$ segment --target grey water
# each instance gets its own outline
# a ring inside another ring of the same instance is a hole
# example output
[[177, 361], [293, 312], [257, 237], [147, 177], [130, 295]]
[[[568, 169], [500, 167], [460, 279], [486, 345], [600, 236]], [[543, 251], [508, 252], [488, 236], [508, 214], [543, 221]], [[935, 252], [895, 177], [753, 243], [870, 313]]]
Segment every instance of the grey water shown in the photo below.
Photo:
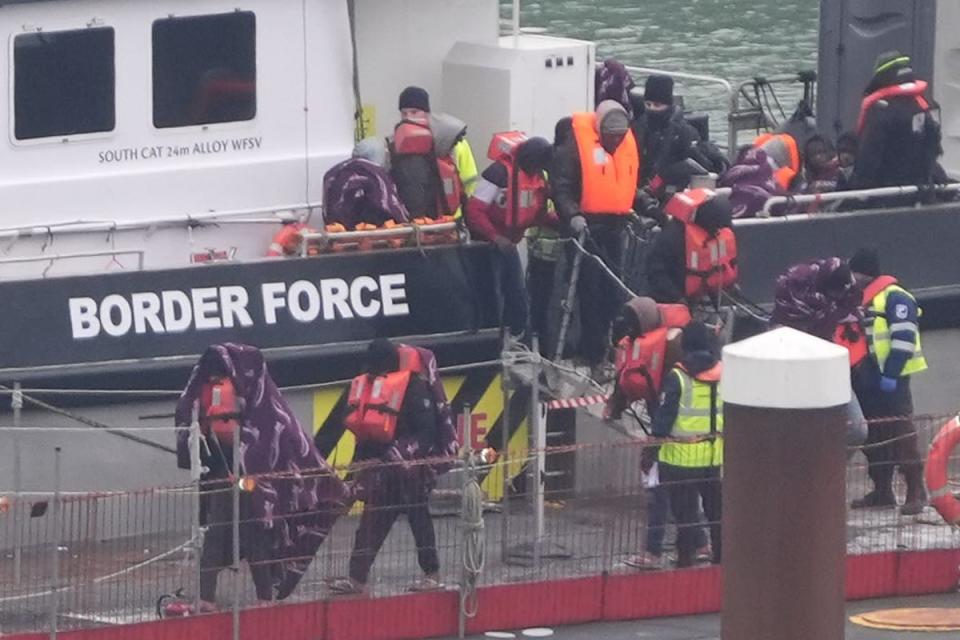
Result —
[[[819, 0], [521, 0], [521, 27], [545, 30], [549, 34], [594, 41], [598, 46], [598, 58], [615, 57], [625, 64], [716, 76], [738, 83], [758, 76], [771, 77], [817, 68]], [[718, 133], [727, 128], [721, 118], [725, 95], [717, 87], [698, 83], [679, 83], [677, 92], [683, 94], [687, 107], [711, 112], [711, 127]], [[786, 109], [791, 110], [799, 94], [799, 87], [785, 88], [779, 93]], [[506, 19], [510, 16], [511, 2], [503, 1], [500, 14]]]

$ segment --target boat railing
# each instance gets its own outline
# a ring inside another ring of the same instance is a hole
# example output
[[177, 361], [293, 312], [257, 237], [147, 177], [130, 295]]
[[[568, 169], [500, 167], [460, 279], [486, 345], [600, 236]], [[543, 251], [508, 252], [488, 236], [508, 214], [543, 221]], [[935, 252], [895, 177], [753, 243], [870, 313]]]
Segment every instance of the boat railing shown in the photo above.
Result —
[[[722, 88], [726, 96], [728, 117], [738, 109], [738, 91], [731, 82], [721, 77], [668, 70], [638, 66], [626, 65], [627, 70], [632, 74], [653, 75], [657, 74], [670, 76], [676, 79], [688, 80], [716, 85]], [[728, 137], [727, 146], [730, 153], [735, 153], [737, 145], [737, 137], [738, 131], [731, 126], [728, 130]]]
[[389, 228], [379, 228], [371, 230], [332, 232], [322, 230], [301, 233], [300, 255], [304, 257], [310, 255], [310, 248], [318, 244], [322, 247], [329, 247], [335, 245], [346, 247], [354, 245], [362, 245], [365, 241], [412, 240], [414, 245], [425, 244], [431, 244], [430, 239], [439, 235], [460, 234], [460, 225], [455, 222], [448, 222], [422, 225], [412, 221], [411, 223]]
[[309, 212], [322, 206], [318, 203], [278, 205], [235, 210], [215, 211], [129, 220], [87, 219], [8, 227], [0, 227], [0, 239], [14, 239], [30, 237], [50, 237], [56, 234], [74, 234], [145, 230], [166, 227], [176, 227], [193, 228], [210, 224], [222, 225], [227, 224], [284, 224], [298, 220], [302, 217], [297, 212]]
[[42, 273], [41, 277], [46, 278], [55, 263], [65, 260], [105, 257], [111, 257], [111, 263], [123, 268], [118, 259], [121, 256], [136, 256], [137, 262], [137, 270], [143, 271], [145, 260], [145, 249], [116, 249], [112, 250], [55, 254], [41, 256], [0, 259], [0, 266], [41, 262], [48, 262]]
[[809, 204], [829, 203], [853, 200], [868, 200], [872, 198], [913, 195], [917, 194], [923, 191], [932, 191], [936, 193], [955, 193], [960, 191], [960, 183], [943, 185], [934, 185], [929, 187], [905, 186], [886, 187], [873, 189], [843, 191], [804, 195], [776, 196], [767, 200], [763, 209], [757, 216], [761, 218], [770, 218], [774, 208], [785, 205], [789, 206]]

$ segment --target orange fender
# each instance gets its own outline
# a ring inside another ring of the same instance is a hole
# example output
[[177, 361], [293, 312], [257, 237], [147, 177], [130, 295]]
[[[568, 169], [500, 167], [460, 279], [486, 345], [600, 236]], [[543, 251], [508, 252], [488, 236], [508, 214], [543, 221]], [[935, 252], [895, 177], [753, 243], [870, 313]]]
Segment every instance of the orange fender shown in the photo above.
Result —
[[949, 486], [948, 472], [951, 454], [960, 442], [960, 415], [943, 425], [936, 437], [931, 444], [925, 470], [925, 480], [930, 495], [931, 503], [948, 524], [960, 525], [960, 499], [954, 496]]

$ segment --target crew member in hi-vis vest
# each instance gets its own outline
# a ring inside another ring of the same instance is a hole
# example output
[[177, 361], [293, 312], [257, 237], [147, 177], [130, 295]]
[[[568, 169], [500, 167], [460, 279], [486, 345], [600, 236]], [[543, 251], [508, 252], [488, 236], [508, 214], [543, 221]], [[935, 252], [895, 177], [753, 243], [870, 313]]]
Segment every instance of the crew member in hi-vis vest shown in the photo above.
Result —
[[660, 446], [658, 459], [660, 481], [668, 487], [670, 504], [678, 530], [677, 539], [677, 567], [688, 567], [696, 563], [700, 506], [701, 500], [710, 533], [714, 564], [721, 560], [721, 468], [723, 461], [723, 411], [719, 388], [721, 370], [716, 337], [704, 323], [694, 322], [684, 328], [681, 341], [683, 354], [680, 362], [668, 373], [663, 382], [660, 406], [653, 418], [652, 432], [655, 437], [676, 439]]
[[868, 473], [875, 487], [871, 492], [853, 502], [853, 508], [894, 507], [898, 504], [893, 491], [894, 468], [899, 468], [907, 487], [906, 499], [900, 510], [903, 515], [919, 515], [927, 501], [922, 460], [918, 447], [917, 433], [912, 420], [913, 408], [910, 380], [912, 376], [927, 369], [921, 346], [918, 323], [921, 312], [914, 297], [891, 276], [882, 275], [877, 250], [860, 248], [850, 260], [850, 268], [863, 291], [864, 334], [868, 355], [852, 369], [853, 387], [865, 416], [870, 423], [864, 452], [869, 462]]

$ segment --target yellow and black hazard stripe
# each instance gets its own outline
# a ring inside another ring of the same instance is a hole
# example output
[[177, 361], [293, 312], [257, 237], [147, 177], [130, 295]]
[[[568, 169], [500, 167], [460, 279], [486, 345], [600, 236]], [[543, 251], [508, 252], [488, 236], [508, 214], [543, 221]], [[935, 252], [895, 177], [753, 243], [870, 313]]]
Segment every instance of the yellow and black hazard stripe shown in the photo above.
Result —
[[[523, 470], [523, 463], [529, 444], [527, 417], [529, 409], [529, 391], [522, 390], [511, 395], [510, 410], [504, 415], [504, 397], [499, 369], [494, 367], [462, 374], [443, 376], [442, 381], [461, 435], [464, 407], [470, 404], [472, 417], [470, 430], [474, 445], [490, 446], [501, 452], [503, 443], [502, 432], [506, 424], [508, 439], [508, 460], [507, 471], [512, 482]], [[313, 399], [313, 423], [317, 446], [331, 465], [343, 468], [352, 461], [356, 444], [355, 437], [342, 426], [346, 411], [347, 386], [334, 388], [326, 388], [315, 391]], [[483, 480], [481, 485], [489, 500], [502, 499], [504, 485], [503, 466], [497, 464]]]

